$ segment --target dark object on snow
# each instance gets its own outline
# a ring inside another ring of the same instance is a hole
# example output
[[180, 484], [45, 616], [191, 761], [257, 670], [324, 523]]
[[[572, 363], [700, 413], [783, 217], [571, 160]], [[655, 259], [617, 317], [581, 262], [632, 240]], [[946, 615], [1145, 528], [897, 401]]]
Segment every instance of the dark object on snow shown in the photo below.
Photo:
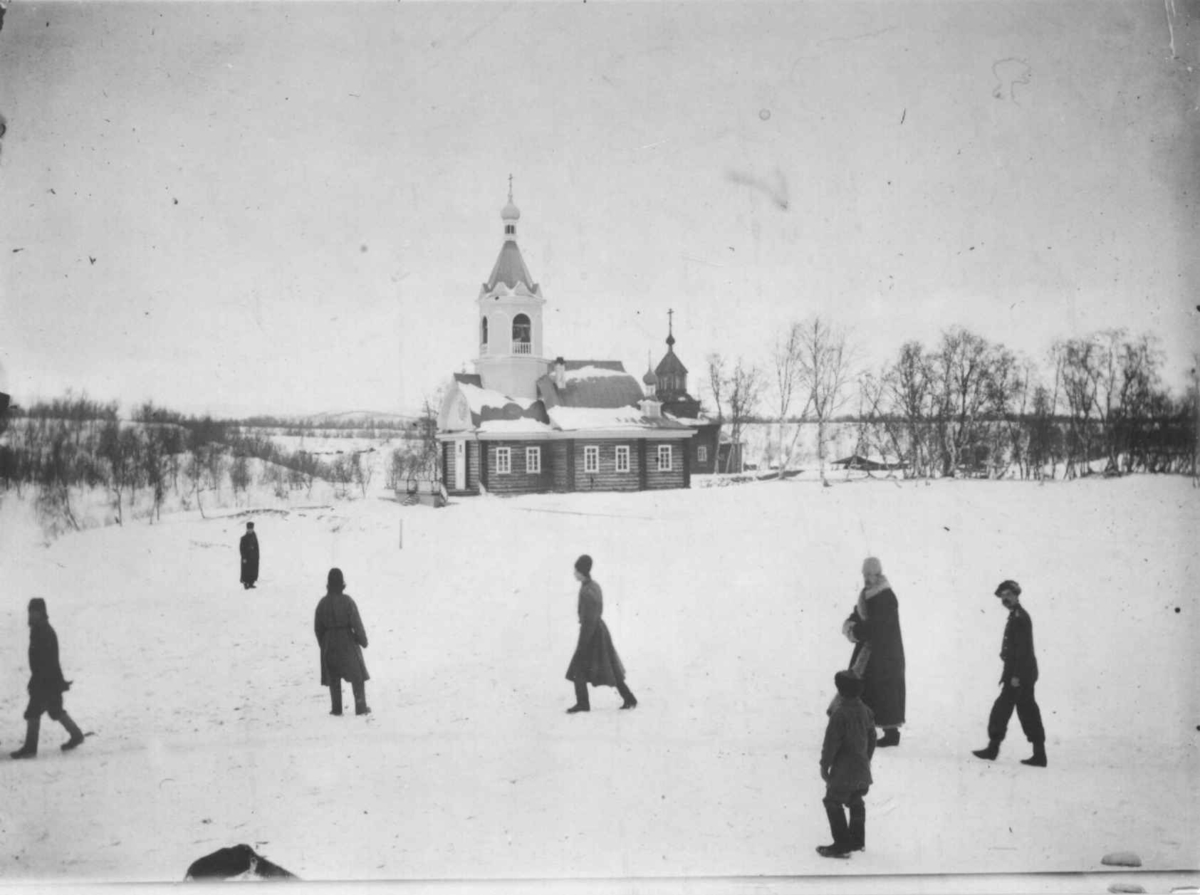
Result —
[[241, 559], [241, 574], [240, 579], [244, 589], [249, 589], [254, 587], [259, 575], [259, 546], [253, 522], [246, 523], [247, 532], [241, 537], [239, 546]]
[[341, 570], [333, 567], [327, 575], [327, 594], [319, 601], [314, 617], [314, 629], [320, 649], [321, 663], [321, 685], [330, 687], [331, 699], [331, 714], [338, 715], [342, 714], [341, 681], [346, 680], [351, 683], [356, 705], [356, 715], [364, 715], [370, 712], [365, 699], [365, 681], [370, 679], [361, 650], [368, 646], [368, 639], [355, 602], [348, 594], [344, 593], [345, 583]]
[[249, 845], [241, 844], [233, 847], [222, 848], [197, 860], [190, 865], [185, 876], [185, 881], [223, 880], [243, 876], [250, 878], [273, 879], [298, 879], [295, 875], [256, 853]]
[[1115, 866], [1140, 867], [1142, 863], [1139, 857], [1135, 853], [1127, 851], [1120, 851], [1107, 854], [1102, 858], [1101, 863], [1105, 865]]
[[905, 722], [906, 702], [906, 663], [898, 611], [898, 601], [883, 573], [878, 559], [870, 556], [863, 564], [864, 587], [860, 593], [856, 607], [843, 626], [855, 644], [849, 667], [863, 679], [862, 701], [874, 712], [876, 725], [886, 729], [900, 726]]
[[902, 462], [893, 462], [873, 460], [854, 453], [853, 455], [830, 462], [832, 466], [841, 466], [848, 470], [854, 470], [871, 472], [876, 471], [885, 471], [902, 470], [906, 465]]
[[639, 703], [625, 683], [625, 669], [616, 651], [607, 627], [602, 618], [603, 600], [601, 587], [589, 577], [593, 560], [584, 554], [575, 562], [575, 576], [581, 583], [578, 600], [579, 634], [576, 648], [566, 673], [566, 678], [574, 683], [576, 702], [567, 713], [585, 712], [591, 710], [587, 685], [615, 687], [623, 699], [622, 709], [632, 709]]
[[36, 757], [40, 730], [40, 720], [43, 713], [62, 724], [71, 737], [63, 747], [71, 750], [83, 742], [84, 735], [64, 709], [62, 694], [70, 688], [70, 682], [64, 679], [59, 660], [59, 647], [56, 633], [49, 622], [44, 599], [34, 597], [28, 603], [28, 622], [30, 629], [29, 661], [31, 676], [28, 685], [29, 701], [23, 717], [28, 722], [24, 746], [10, 754], [13, 760]]
[[1000, 657], [1004, 665], [1000, 681], [1001, 691], [993, 704], [988, 723], [989, 744], [985, 749], [973, 751], [974, 756], [987, 760], [993, 760], [997, 757], [1000, 744], [1004, 739], [1014, 707], [1026, 737], [1033, 746], [1034, 754], [1020, 763], [1030, 766], [1046, 768], [1045, 735], [1040, 709], [1035, 699], [1035, 685], [1038, 679], [1038, 667], [1034, 650], [1031, 618], [1019, 602], [1020, 587], [1015, 581], [1007, 580], [998, 587], [995, 594], [1009, 611], [1002, 642]]

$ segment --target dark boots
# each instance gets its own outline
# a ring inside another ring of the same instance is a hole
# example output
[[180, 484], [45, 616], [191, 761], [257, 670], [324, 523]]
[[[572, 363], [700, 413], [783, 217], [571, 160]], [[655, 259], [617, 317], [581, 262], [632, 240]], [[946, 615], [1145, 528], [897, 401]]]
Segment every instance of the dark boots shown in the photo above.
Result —
[[[365, 695], [365, 682], [351, 682], [355, 705], [355, 714], [360, 716], [370, 714], [371, 710], [366, 704]], [[336, 683], [330, 685], [331, 701], [331, 715], [338, 716], [343, 715], [343, 707], [341, 685], [340, 678]]]
[[584, 681], [573, 681], [576, 699], [575, 704], [567, 710], [568, 714], [590, 711], [590, 704], [587, 683]]
[[27, 720], [27, 731], [24, 745], [18, 750], [10, 753], [11, 759], [23, 759], [36, 757], [39, 737], [40, 725], [40, 716], [35, 718]]
[[849, 804], [849, 813], [848, 843], [850, 850], [855, 851], [865, 850], [865, 804]]
[[1037, 767], [1047, 767], [1047, 760], [1043, 741], [1033, 743], [1034, 754], [1029, 758], [1021, 760], [1021, 764]]
[[[830, 845], [818, 846], [816, 850], [822, 857], [846, 857], [853, 849], [851, 842], [851, 836], [842, 804], [826, 797], [823, 801], [834, 842]], [[865, 808], [863, 816], [865, 823]]]
[[900, 733], [899, 728], [886, 728], [882, 737], [877, 742], [877, 748], [898, 746], [900, 739]]
[[998, 755], [1000, 744], [1000, 740], [990, 740], [988, 745], [985, 749], [977, 750], [973, 750], [973, 755], [979, 758], [987, 760], [995, 760]]
[[67, 731], [69, 735], [69, 740], [61, 745], [61, 751], [71, 751], [84, 742], [84, 734], [67, 713], [63, 711], [58, 719]]
[[624, 710], [635, 708], [639, 702], [623, 680], [617, 683], [616, 687], [624, 702], [620, 708]]
[[359, 716], [370, 714], [371, 711], [366, 702], [365, 695], [365, 682], [352, 683], [352, 687], [355, 701], [355, 714]]

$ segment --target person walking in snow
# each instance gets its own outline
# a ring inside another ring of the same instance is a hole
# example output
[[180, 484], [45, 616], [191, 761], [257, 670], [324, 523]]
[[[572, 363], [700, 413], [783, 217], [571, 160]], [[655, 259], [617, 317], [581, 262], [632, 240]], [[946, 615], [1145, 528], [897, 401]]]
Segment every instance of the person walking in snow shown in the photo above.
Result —
[[64, 679], [60, 664], [57, 634], [49, 622], [45, 599], [34, 597], [28, 603], [28, 622], [30, 630], [29, 661], [31, 675], [28, 686], [29, 701], [24, 715], [27, 725], [26, 738], [23, 746], [10, 754], [13, 759], [34, 758], [37, 754], [41, 717], [43, 713], [62, 724], [69, 734], [69, 740], [61, 745], [62, 751], [71, 751], [84, 741], [84, 735], [63, 707], [63, 693], [69, 689], [71, 683]]
[[638, 701], [625, 683], [625, 670], [612, 642], [608, 629], [602, 618], [603, 600], [601, 588], [590, 576], [593, 563], [591, 556], [581, 554], [574, 566], [576, 579], [581, 582], [578, 600], [579, 635], [577, 645], [565, 677], [574, 683], [576, 703], [566, 711], [570, 714], [590, 711], [588, 685], [615, 687], [624, 700], [621, 709], [631, 709], [637, 706]]
[[883, 573], [880, 559], [871, 556], [863, 562], [862, 571], [864, 583], [855, 608], [843, 625], [843, 633], [854, 645], [849, 668], [863, 680], [862, 701], [874, 712], [875, 722], [885, 732], [878, 742], [879, 747], [897, 746], [900, 740], [899, 728], [905, 721], [906, 695], [905, 658], [896, 597]]
[[253, 522], [246, 522], [246, 533], [241, 537], [239, 546], [241, 559], [241, 579], [244, 589], [254, 588], [259, 574], [259, 546]]
[[362, 652], [368, 645], [368, 639], [355, 602], [345, 591], [345, 580], [340, 568], [331, 568], [327, 577], [327, 593], [318, 603], [315, 614], [314, 626], [321, 657], [321, 685], [329, 687], [331, 696], [331, 715], [342, 716], [342, 680], [350, 681], [354, 695], [356, 716], [370, 714], [365, 697], [365, 682], [369, 678]]
[[[862, 701], [863, 682], [850, 671], [838, 671], [833, 679], [839, 694], [827, 710], [829, 715], [820, 758], [821, 775], [827, 786], [823, 801], [833, 837], [833, 844], [817, 847], [818, 853], [825, 857], [844, 857], [865, 847], [865, 805], [863, 799], [873, 781], [870, 764], [877, 744], [873, 712]], [[843, 809], [844, 805], [849, 810], [849, 824]]]
[[992, 708], [988, 723], [989, 744], [986, 748], [972, 751], [975, 756], [987, 760], [996, 760], [1014, 708], [1024, 732], [1033, 747], [1033, 756], [1021, 760], [1022, 764], [1037, 767], [1046, 767], [1045, 736], [1040, 710], [1035, 698], [1035, 685], [1038, 678], [1038, 667], [1034, 650], [1032, 622], [1028, 613], [1020, 604], [1021, 587], [1014, 580], [1005, 580], [997, 588], [995, 593], [1009, 613], [1004, 632], [1000, 657], [1004, 665], [1000, 681], [1001, 691]]

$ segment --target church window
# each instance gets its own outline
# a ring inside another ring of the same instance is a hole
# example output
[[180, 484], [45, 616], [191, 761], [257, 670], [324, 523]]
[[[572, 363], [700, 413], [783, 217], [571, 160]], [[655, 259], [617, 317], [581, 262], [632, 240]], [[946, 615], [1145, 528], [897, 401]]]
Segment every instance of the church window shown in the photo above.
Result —
[[488, 343], [488, 320], [485, 316], [481, 321], [481, 344], [486, 347]]
[[584, 473], [599, 473], [599, 446], [585, 446], [584, 451]]
[[497, 474], [509, 474], [511, 471], [511, 449], [507, 447], [501, 447], [496, 449], [496, 470]]
[[615, 450], [615, 468], [617, 473], [628, 473], [630, 470], [630, 450], [629, 446], [617, 446]]
[[513, 354], [530, 354], [531, 326], [529, 317], [523, 313], [515, 315], [512, 325]]
[[668, 472], [672, 470], [672, 449], [671, 445], [664, 444], [657, 447], [657, 467], [658, 471], [664, 471]]
[[528, 447], [525, 449], [526, 459], [526, 472], [530, 474], [537, 474], [541, 472], [541, 451], [540, 447]]

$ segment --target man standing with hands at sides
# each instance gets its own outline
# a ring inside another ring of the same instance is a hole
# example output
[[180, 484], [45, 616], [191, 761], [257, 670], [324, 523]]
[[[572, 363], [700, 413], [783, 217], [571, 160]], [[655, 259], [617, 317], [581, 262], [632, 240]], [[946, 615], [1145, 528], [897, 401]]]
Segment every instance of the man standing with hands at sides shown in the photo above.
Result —
[[253, 522], [246, 522], [246, 533], [240, 538], [241, 572], [241, 579], [244, 589], [254, 588], [259, 574], [259, 547]]
[[1019, 603], [1021, 588], [1015, 581], [1005, 580], [997, 587], [995, 594], [1009, 612], [1002, 643], [1001, 658], [1003, 662], [1002, 689], [992, 708], [988, 724], [989, 745], [984, 749], [972, 751], [976, 757], [993, 761], [997, 756], [1014, 708], [1026, 737], [1033, 745], [1033, 755], [1020, 763], [1036, 767], [1046, 767], [1045, 736], [1040, 710], [1035, 699], [1034, 687], [1038, 677], [1038, 668], [1034, 648], [1031, 617]]

